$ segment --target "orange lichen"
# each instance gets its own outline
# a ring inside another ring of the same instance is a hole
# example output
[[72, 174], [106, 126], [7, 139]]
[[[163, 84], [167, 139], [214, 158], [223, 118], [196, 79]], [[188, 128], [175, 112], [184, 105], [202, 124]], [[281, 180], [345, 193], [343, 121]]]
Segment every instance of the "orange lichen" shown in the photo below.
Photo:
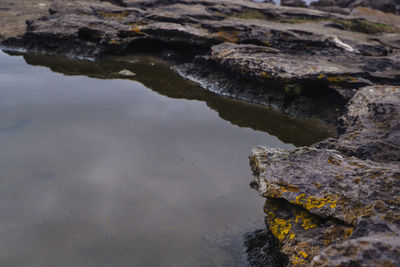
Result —
[[138, 27], [133, 27], [131, 30], [137, 34], [140, 34], [141, 33], [141, 29]]
[[225, 30], [221, 29], [221, 30], [217, 32], [217, 36], [224, 41], [230, 42], [232, 43], [236, 43], [240, 40], [238, 38], [239, 32], [235, 31]]
[[332, 156], [329, 156], [327, 162], [328, 160], [328, 163], [336, 166], [340, 166], [342, 162], [340, 159], [336, 159]]

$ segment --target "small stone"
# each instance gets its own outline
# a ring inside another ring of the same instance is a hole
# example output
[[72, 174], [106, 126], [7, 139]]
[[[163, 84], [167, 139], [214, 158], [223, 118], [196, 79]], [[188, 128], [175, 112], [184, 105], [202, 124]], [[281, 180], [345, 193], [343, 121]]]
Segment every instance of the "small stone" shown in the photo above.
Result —
[[136, 74], [128, 70], [124, 69], [125, 70], [121, 70], [121, 71], [117, 73], [120, 74], [121, 76], [132, 77], [136, 76]]

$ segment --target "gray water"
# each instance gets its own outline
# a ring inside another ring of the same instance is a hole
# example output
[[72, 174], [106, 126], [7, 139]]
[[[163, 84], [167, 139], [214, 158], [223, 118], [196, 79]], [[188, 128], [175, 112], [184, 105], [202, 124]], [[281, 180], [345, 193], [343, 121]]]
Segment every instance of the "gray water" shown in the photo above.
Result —
[[[271, 110], [219, 97], [205, 91], [170, 71], [168, 64], [151, 57], [116, 58], [94, 63], [39, 56], [9, 56], [1, 51], [0, 59], [0, 266], [242, 266], [247, 262], [242, 234], [263, 227], [263, 199], [247, 185], [252, 179], [247, 157], [251, 148], [259, 144], [285, 148], [311, 143], [332, 134], [317, 123], [291, 119]], [[136, 72], [138, 81], [115, 79], [115, 71], [127, 66]]]

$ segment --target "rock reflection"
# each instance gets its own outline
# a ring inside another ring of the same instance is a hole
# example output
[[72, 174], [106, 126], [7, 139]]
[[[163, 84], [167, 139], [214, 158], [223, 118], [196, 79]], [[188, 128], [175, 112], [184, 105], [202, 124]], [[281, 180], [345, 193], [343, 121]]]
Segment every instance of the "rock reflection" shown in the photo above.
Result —
[[[98, 60], [94, 62], [67, 58], [42, 55], [28, 54], [23, 57], [28, 64], [36, 66], [44, 66], [50, 68], [52, 71], [62, 73], [66, 75], [83, 75], [94, 78], [107, 79], [132, 79], [140, 82], [157, 93], [173, 98], [182, 99], [197, 100], [206, 102], [207, 106], [218, 113], [221, 118], [241, 127], [247, 127], [256, 130], [266, 132], [277, 137], [282, 141], [286, 143], [290, 143], [296, 146], [305, 146], [310, 145], [322, 139], [336, 135], [336, 131], [333, 126], [324, 123], [315, 119], [298, 119], [287, 116], [277, 111], [257, 105], [242, 102], [222, 97], [209, 92], [190, 82], [182, 78], [176, 73], [170, 69], [171, 64], [157, 57], [148, 55], [138, 55], [113, 57], [111, 56]], [[118, 73], [123, 70], [128, 70], [136, 75], [125, 76]]]

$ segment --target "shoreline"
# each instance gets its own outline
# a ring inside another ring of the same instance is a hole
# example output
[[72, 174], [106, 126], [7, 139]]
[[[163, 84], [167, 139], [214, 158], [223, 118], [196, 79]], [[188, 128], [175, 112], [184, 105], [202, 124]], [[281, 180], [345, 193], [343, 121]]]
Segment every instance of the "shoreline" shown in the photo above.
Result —
[[[70, 54], [93, 57], [109, 54], [121, 54], [164, 47], [166, 56], [179, 59], [175, 69], [181, 75], [197, 82], [204, 88], [218, 94], [267, 106], [296, 117], [315, 117], [336, 125], [339, 135], [337, 139], [331, 138], [308, 147], [287, 151], [263, 147], [254, 148], [250, 156], [250, 164], [255, 175], [257, 191], [268, 200], [265, 207], [267, 226], [282, 247], [282, 252], [288, 256], [290, 265], [330, 266], [335, 264], [368, 263], [368, 254], [371, 249], [380, 255], [376, 264], [396, 264], [399, 256], [400, 213], [399, 188], [400, 165], [400, 29], [393, 25], [367, 20], [362, 16], [329, 13], [313, 9], [277, 6], [267, 3], [227, 0], [221, 2], [181, 0], [166, 6], [156, 1], [121, 0], [118, 5], [103, 1], [58, 2], [51, 5], [49, 14], [27, 22], [27, 31], [21, 36], [10, 37], [2, 42], [5, 46], [55, 54]], [[376, 10], [377, 21], [382, 12]]]

